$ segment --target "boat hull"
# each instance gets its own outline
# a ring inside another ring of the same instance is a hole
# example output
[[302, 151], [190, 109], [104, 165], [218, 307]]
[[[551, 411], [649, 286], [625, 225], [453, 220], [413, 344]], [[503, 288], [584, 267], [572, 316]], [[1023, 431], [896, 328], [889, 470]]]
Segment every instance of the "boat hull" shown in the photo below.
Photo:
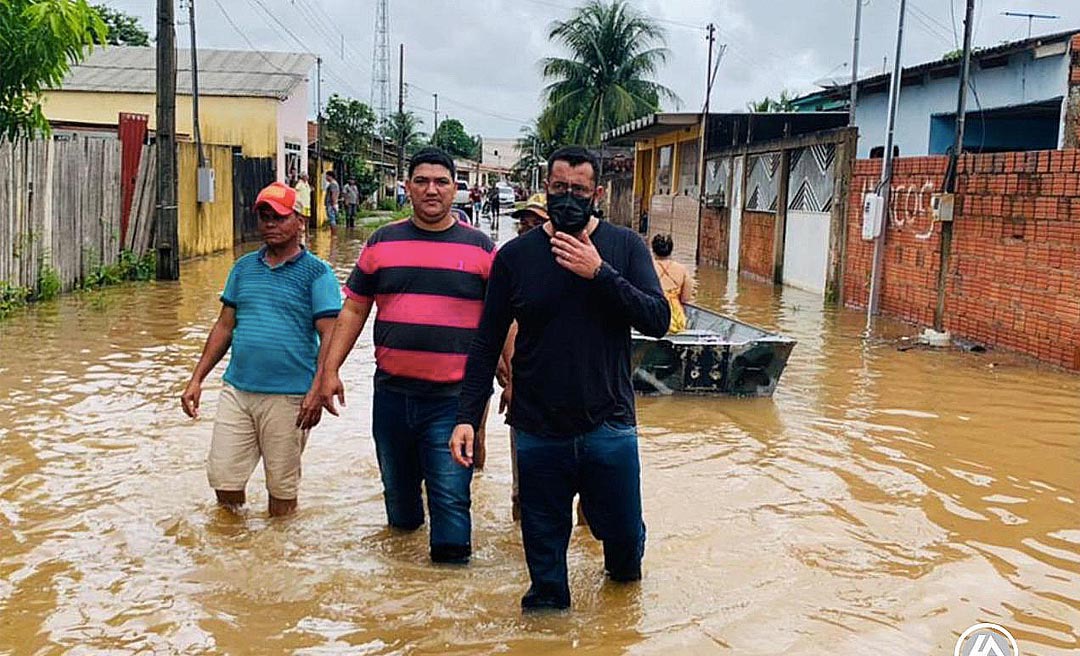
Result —
[[775, 390], [796, 340], [690, 305], [685, 305], [689, 327], [683, 332], [658, 339], [633, 333], [632, 367], [635, 390], [643, 393], [748, 396], [771, 396]]

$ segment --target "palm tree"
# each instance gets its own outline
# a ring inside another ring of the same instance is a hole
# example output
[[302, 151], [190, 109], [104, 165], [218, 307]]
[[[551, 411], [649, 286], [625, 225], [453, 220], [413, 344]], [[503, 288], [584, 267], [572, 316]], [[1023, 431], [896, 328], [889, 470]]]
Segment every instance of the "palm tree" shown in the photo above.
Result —
[[753, 102], [748, 102], [746, 106], [748, 111], [753, 112], [789, 112], [794, 111], [793, 96], [792, 97], [786, 89], [781, 91], [780, 95], [778, 99], [774, 99], [768, 96], [759, 101]]
[[665, 86], [649, 80], [667, 60], [669, 52], [664, 46], [665, 32], [646, 15], [631, 7], [626, 0], [614, 0], [609, 4], [600, 0], [590, 0], [587, 4], [576, 9], [570, 19], [553, 23], [549, 31], [549, 40], [559, 42], [567, 49], [569, 57], [554, 57], [542, 59], [542, 71], [545, 79], [553, 81], [545, 88], [546, 103], [545, 120], [561, 125], [565, 141], [586, 145], [599, 145], [603, 132], [657, 110], [662, 99], [680, 102], [675, 93]]
[[410, 111], [400, 113], [394, 113], [387, 117], [386, 121], [385, 134], [403, 147], [406, 158], [424, 145], [425, 134], [418, 130], [423, 121]]
[[532, 124], [521, 128], [521, 135], [517, 141], [517, 147], [520, 157], [512, 168], [512, 174], [519, 179], [527, 179], [529, 172], [538, 166], [543, 165], [554, 151], [558, 142], [550, 133], [542, 128], [540, 120], [535, 120]]

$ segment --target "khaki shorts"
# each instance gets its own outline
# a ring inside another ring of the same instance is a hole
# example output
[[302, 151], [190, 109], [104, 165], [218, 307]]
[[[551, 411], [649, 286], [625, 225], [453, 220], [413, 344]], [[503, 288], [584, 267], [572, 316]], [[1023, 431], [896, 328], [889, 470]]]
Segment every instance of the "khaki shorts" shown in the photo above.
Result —
[[226, 384], [221, 392], [207, 464], [208, 481], [213, 489], [223, 491], [243, 491], [261, 456], [269, 494], [278, 499], [296, 499], [301, 473], [301, 455], [306, 443], [308, 431], [297, 428], [295, 424], [303, 398], [299, 395], [264, 394], [244, 392]]

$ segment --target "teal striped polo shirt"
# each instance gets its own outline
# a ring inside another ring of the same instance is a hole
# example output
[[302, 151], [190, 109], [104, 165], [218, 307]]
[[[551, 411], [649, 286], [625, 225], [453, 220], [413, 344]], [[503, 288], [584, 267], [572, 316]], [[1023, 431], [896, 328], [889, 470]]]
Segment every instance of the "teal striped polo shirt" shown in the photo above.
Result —
[[241, 257], [234, 263], [221, 296], [222, 303], [236, 310], [236, 325], [232, 337], [230, 362], [224, 375], [225, 382], [245, 392], [279, 394], [306, 394], [313, 382], [320, 342], [315, 326], [316, 319], [338, 316], [341, 306], [340, 286], [329, 264], [305, 249], [293, 259], [272, 267], [265, 261], [265, 247]]

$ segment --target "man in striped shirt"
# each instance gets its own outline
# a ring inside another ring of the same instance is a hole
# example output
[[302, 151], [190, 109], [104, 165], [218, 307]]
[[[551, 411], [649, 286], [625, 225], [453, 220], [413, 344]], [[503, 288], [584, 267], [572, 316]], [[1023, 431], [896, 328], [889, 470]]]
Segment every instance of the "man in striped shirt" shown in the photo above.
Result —
[[431, 524], [430, 553], [433, 562], [467, 563], [471, 554], [470, 486], [473, 469], [457, 467], [450, 457], [448, 441], [455, 424], [457, 401], [469, 348], [482, 313], [484, 295], [494, 253], [494, 242], [481, 232], [455, 219], [451, 209], [456, 189], [454, 161], [440, 148], [425, 148], [411, 158], [406, 185], [414, 209], [411, 218], [382, 227], [369, 238], [344, 288], [347, 298], [314, 384], [325, 408], [336, 416], [335, 398], [344, 404], [344, 388], [338, 372], [366, 322], [373, 305], [377, 307], [374, 332], [376, 361], [373, 430], [389, 525], [411, 531], [425, 523], [420, 484], [426, 489]]

